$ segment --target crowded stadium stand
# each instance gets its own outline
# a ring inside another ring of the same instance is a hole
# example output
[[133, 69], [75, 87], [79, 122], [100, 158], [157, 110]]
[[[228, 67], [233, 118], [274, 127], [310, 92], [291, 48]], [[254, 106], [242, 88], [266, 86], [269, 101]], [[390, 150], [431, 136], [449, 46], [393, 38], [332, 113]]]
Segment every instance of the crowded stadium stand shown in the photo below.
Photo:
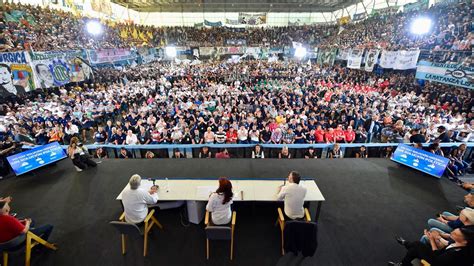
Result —
[[0, 266], [15, 265], [372, 265], [474, 266], [474, 58], [474, 2], [463, 0], [373, 0], [253, 1], [63, 0], [0, 0]]

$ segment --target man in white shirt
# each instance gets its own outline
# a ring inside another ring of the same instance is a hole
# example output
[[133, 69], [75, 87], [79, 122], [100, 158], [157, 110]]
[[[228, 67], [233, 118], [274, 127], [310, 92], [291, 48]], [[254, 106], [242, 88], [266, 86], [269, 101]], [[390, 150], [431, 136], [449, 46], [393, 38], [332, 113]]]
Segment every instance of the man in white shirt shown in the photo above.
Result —
[[129, 145], [134, 145], [138, 144], [138, 139], [136, 135], [136, 134], [133, 133], [132, 130], [128, 130], [127, 133], [126, 140], [126, 144]]
[[280, 189], [277, 198], [279, 200], [284, 200], [284, 212], [287, 217], [291, 219], [300, 219], [304, 217], [304, 199], [307, 193], [307, 189], [299, 184], [301, 178], [299, 173], [295, 171], [291, 171], [288, 176], [288, 184], [280, 186]]
[[157, 192], [158, 188], [157, 186], [152, 186], [149, 191], [140, 188], [141, 181], [141, 177], [136, 174], [130, 178], [129, 182], [129, 186], [123, 191], [122, 196], [122, 202], [124, 207], [125, 217], [126, 222], [138, 224], [137, 223], [142, 223], [148, 214], [148, 205], [154, 204], [158, 201], [158, 196]]

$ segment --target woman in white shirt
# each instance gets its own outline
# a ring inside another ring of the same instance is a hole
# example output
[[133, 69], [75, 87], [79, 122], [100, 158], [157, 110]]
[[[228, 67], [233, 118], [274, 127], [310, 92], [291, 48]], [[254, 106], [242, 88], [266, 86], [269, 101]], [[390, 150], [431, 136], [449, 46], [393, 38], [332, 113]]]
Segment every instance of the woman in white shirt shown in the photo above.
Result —
[[232, 185], [230, 181], [225, 177], [221, 177], [219, 180], [219, 186], [215, 193], [211, 193], [206, 209], [207, 211], [211, 212], [211, 216], [212, 224], [217, 225], [222, 225], [230, 223], [232, 215], [231, 207], [233, 194], [232, 189]]

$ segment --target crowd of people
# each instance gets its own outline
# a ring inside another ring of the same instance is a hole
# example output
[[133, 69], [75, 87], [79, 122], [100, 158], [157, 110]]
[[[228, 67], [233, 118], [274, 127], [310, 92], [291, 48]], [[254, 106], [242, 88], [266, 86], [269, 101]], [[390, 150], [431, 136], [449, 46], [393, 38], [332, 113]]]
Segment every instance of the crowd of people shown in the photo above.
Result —
[[[472, 4], [462, 2], [450, 6], [448, 12], [443, 4], [432, 6], [426, 10], [376, 15], [362, 21], [341, 26], [335, 24], [274, 27], [233, 28], [229, 27], [155, 27], [113, 22], [106, 23], [102, 36], [90, 36], [85, 29], [88, 18], [75, 16], [71, 13], [34, 6], [18, 4], [7, 4], [0, 6], [0, 51], [27, 50], [31, 48], [35, 50], [43, 50], [128, 47], [147, 46], [155, 47], [166, 45], [189, 46], [232, 46], [236, 45], [278, 47], [291, 46], [293, 42], [300, 42], [308, 45], [334, 48], [373, 47], [390, 49], [419, 48], [435, 50], [471, 51], [474, 38], [472, 31]], [[433, 19], [432, 32], [422, 36], [413, 35], [409, 30], [414, 18], [424, 15]]]

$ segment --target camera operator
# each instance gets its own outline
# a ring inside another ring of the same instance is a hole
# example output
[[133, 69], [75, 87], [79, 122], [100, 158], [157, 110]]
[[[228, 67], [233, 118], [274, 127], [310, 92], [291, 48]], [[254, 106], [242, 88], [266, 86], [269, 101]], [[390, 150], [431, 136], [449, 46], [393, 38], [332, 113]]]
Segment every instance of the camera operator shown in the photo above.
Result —
[[12, 137], [8, 137], [5, 141], [0, 141], [0, 179], [1, 179], [6, 176], [11, 172], [11, 167], [10, 167], [6, 158], [10, 155], [14, 154], [15, 152], [17, 147], [17, 143], [14, 142], [11, 138]]
[[70, 141], [70, 144], [67, 150], [67, 154], [71, 159], [78, 172], [80, 172], [88, 167], [96, 167], [97, 165], [98, 164], [91, 159], [90, 160], [90, 156], [86, 147], [84, 147], [77, 137], [72, 137]]

